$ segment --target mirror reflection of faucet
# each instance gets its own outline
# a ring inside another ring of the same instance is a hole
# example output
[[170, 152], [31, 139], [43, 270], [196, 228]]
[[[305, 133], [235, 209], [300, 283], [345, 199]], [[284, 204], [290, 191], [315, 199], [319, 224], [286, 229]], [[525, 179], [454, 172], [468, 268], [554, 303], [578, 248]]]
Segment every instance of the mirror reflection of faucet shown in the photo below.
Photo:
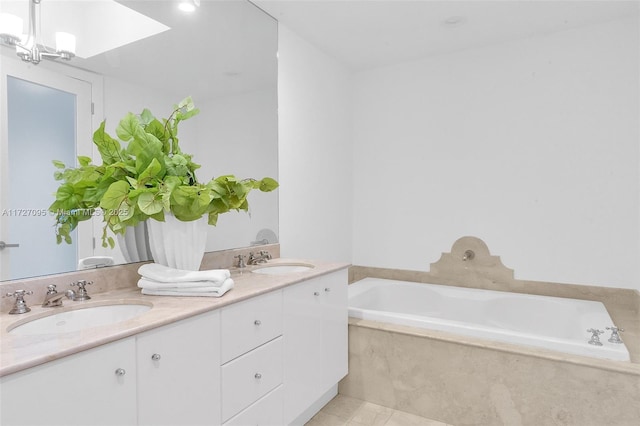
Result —
[[465, 261], [466, 261], [474, 259], [475, 255], [474, 251], [470, 250], [466, 250], [464, 253], [462, 260]]

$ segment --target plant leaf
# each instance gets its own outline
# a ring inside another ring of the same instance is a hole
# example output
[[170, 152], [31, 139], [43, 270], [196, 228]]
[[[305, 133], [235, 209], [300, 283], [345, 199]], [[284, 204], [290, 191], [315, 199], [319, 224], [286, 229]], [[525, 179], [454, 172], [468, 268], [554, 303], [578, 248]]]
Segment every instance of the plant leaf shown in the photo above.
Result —
[[107, 134], [104, 129], [106, 121], [103, 121], [99, 127], [94, 133], [93, 140], [99, 151], [104, 164], [111, 164], [122, 159], [121, 154], [122, 147], [119, 142]]
[[161, 199], [156, 199], [153, 193], [147, 192], [140, 194], [137, 201], [138, 206], [142, 212], [148, 215], [152, 215], [162, 211], [163, 207], [163, 203]]
[[137, 116], [132, 113], [128, 113], [119, 123], [116, 129], [116, 134], [121, 140], [126, 142], [131, 140], [137, 132], [141, 129], [141, 125], [139, 120]]
[[105, 193], [100, 202], [100, 207], [106, 210], [113, 209], [111, 210], [119, 209], [121, 204], [127, 195], [129, 191], [130, 186], [128, 182], [124, 181], [116, 181], [110, 185], [108, 189]]

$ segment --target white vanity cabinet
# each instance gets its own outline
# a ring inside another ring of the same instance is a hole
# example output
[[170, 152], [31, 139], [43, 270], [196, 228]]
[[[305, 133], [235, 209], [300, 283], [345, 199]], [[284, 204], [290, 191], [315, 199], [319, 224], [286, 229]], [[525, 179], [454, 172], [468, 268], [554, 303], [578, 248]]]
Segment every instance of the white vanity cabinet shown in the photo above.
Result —
[[139, 425], [192, 425], [217, 424], [220, 417], [220, 346], [220, 326], [219, 311], [213, 311], [148, 331], [136, 336], [138, 382], [137, 393]]
[[284, 386], [284, 424], [289, 424], [296, 419], [343, 377], [348, 373], [348, 319], [347, 296], [347, 270], [340, 270], [284, 289], [284, 332], [285, 340], [284, 359], [285, 365]]
[[0, 396], [1, 402], [0, 425], [61, 425], [65, 426], [106, 425], [136, 425], [136, 380], [135, 337], [125, 339], [95, 348], [0, 378]]
[[283, 425], [283, 403], [281, 390], [283, 379], [283, 290], [278, 290], [222, 308], [221, 317], [222, 389], [222, 420], [225, 425]]
[[0, 425], [181, 425], [287, 425], [309, 414], [347, 372], [347, 273], [345, 269], [319, 276], [160, 327], [0, 378]]
[[218, 311], [212, 311], [86, 351], [3, 377], [0, 381], [1, 403], [1, 425], [123, 425], [185, 425], [220, 424], [220, 324]]

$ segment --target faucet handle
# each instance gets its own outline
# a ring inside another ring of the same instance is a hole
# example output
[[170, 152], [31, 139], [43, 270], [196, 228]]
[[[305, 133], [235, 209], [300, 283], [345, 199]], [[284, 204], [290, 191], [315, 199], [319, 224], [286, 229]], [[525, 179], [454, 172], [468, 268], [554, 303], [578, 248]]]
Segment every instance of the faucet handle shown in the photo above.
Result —
[[612, 327], [606, 327], [607, 330], [611, 330], [611, 335], [609, 339], [608, 340], [609, 342], [619, 344], [623, 343], [624, 342], [620, 339], [619, 332], [624, 332], [624, 328], [619, 328], [615, 326], [610, 326]]
[[588, 332], [592, 333], [591, 339], [587, 342], [590, 344], [598, 346], [602, 346], [602, 343], [600, 342], [599, 335], [604, 333], [604, 331], [596, 329], [591, 328], [586, 330]]
[[238, 259], [238, 263], [237, 266], [238, 268], [242, 268], [246, 267], [245, 258], [247, 256], [240, 254], [237, 255], [233, 257]]
[[76, 283], [72, 283], [69, 285], [73, 286], [77, 286], [78, 287], [78, 291], [73, 298], [73, 301], [80, 301], [87, 300], [91, 299], [85, 287], [87, 285], [92, 285], [93, 283], [92, 281], [80, 280], [79, 279]]
[[15, 303], [13, 307], [8, 314], [21, 314], [29, 312], [31, 309], [28, 307], [24, 298], [25, 295], [32, 295], [33, 291], [30, 290], [28, 291], [21, 289], [6, 293], [4, 297], [16, 297]]
[[272, 258], [271, 254], [266, 250], [261, 250], [260, 253], [261, 256], [266, 259], [271, 260]]
[[57, 294], [56, 284], [51, 284], [47, 286], [47, 293], [45, 294], [49, 295], [53, 294]]

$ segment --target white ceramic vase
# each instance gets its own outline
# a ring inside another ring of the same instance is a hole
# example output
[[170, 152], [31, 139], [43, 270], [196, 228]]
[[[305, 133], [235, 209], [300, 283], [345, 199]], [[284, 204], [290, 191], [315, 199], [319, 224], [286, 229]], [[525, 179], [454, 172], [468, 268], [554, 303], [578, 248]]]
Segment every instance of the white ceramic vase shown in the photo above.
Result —
[[127, 227], [125, 234], [117, 234], [116, 237], [120, 249], [126, 262], [129, 263], [147, 261], [152, 259], [152, 256], [148, 240], [148, 232], [147, 221], [140, 223], [134, 227]]
[[172, 214], [165, 212], [165, 222], [160, 222], [152, 219], [148, 219], [149, 243], [154, 262], [163, 265], [173, 268], [192, 271], [199, 270], [204, 254], [207, 236], [208, 220], [206, 215], [195, 221], [184, 222], [179, 220]]

